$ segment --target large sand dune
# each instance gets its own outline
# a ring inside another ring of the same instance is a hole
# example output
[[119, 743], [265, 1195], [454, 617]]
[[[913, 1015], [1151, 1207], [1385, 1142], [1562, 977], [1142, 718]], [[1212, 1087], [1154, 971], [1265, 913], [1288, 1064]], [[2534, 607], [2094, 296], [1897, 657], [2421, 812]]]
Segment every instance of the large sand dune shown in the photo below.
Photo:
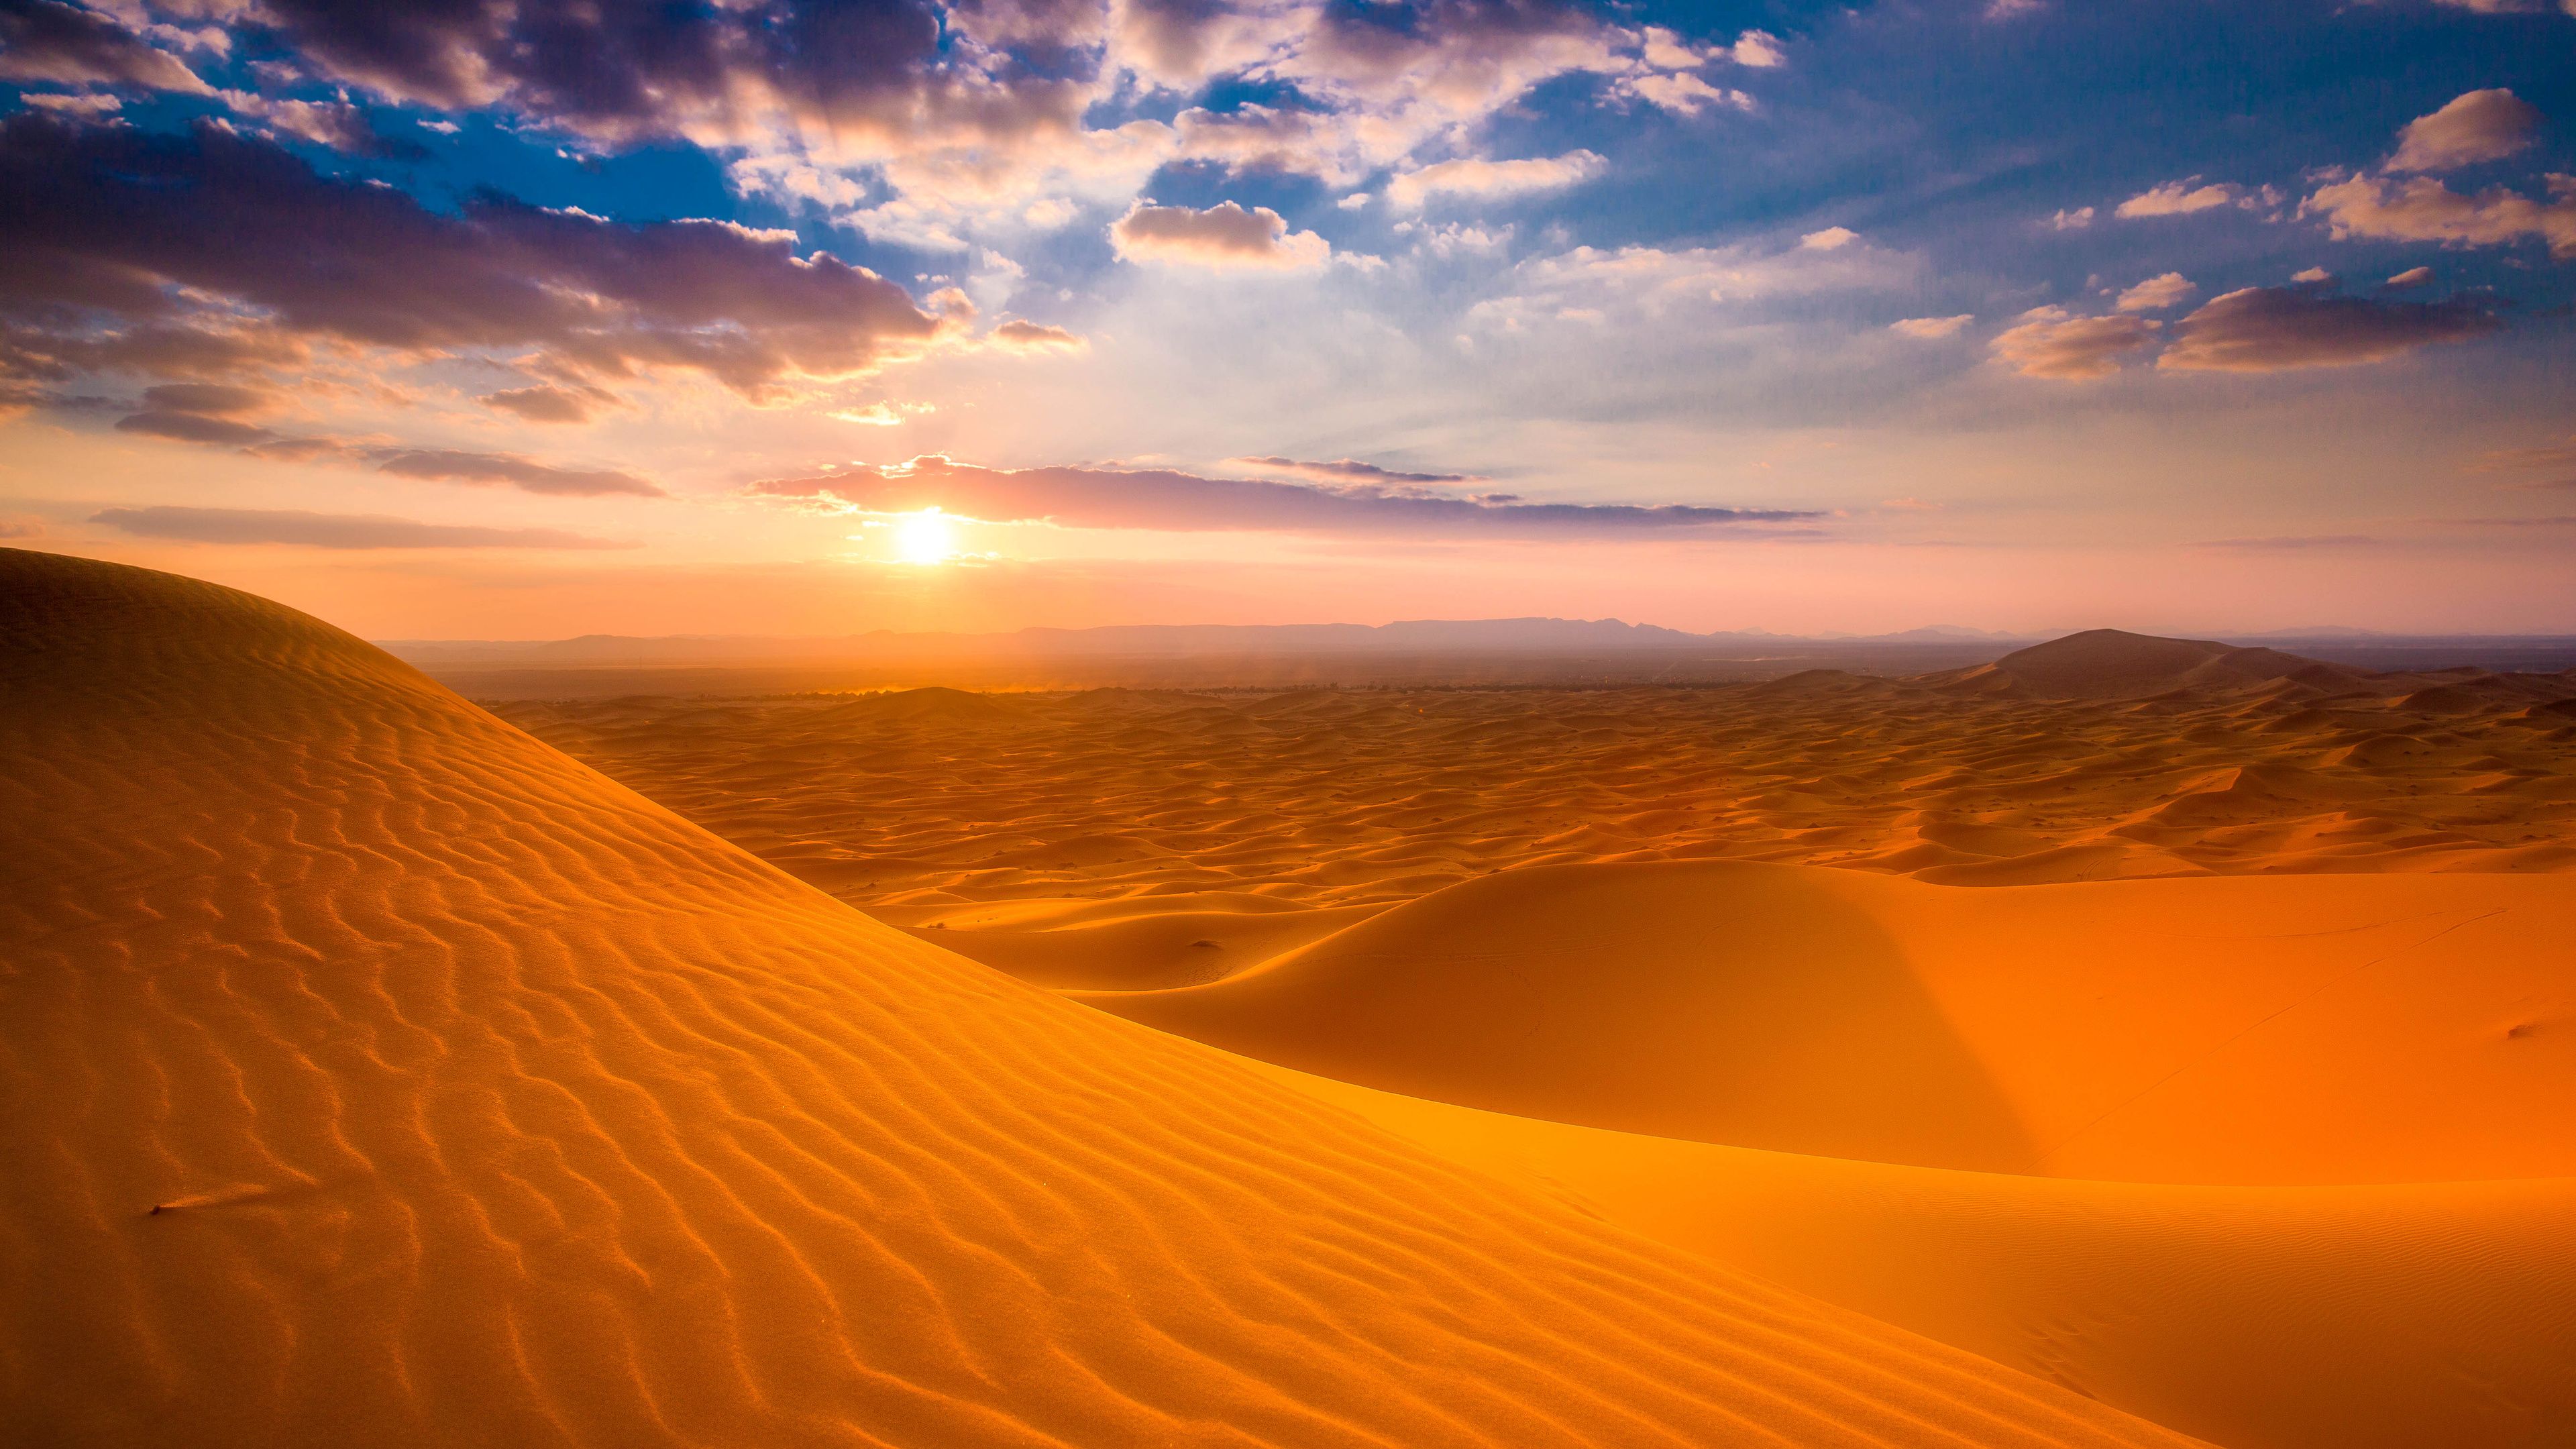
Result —
[[2171, 1444], [2179, 1438], [2060, 1387], [1740, 1275], [1408, 1143], [1211, 1051], [1094, 1012], [889, 930], [482, 714], [373, 648], [243, 594], [130, 569], [10, 551], [0, 555], [0, 726], [6, 736], [0, 928], [0, 1406], [14, 1441], [39, 1444]]
[[1891, 1163], [2109, 1180], [2250, 1185], [2340, 1184], [2576, 1175], [2576, 1006], [2566, 953], [2576, 934], [2576, 875], [2336, 875], [2200, 878], [1968, 890], [1861, 872], [1729, 862], [1552, 866], [1485, 877], [1397, 907], [1218, 982], [1153, 991], [1081, 993], [1107, 1010], [1269, 1061], [1422, 1097], [1597, 1127]]

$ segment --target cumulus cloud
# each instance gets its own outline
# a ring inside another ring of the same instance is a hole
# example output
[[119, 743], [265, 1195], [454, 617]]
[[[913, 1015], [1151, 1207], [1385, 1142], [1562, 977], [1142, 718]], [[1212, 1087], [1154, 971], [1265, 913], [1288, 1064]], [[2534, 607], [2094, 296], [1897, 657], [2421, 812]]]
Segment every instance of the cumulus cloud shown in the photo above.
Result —
[[2061, 209], [2055, 212], [2049, 220], [2050, 228], [2059, 231], [2087, 229], [2095, 219], [2096, 209], [2090, 205], [2073, 209]]
[[1714, 86], [1697, 75], [1685, 72], [1647, 74], [1630, 78], [1622, 83], [1622, 90], [1665, 110], [1683, 115], [1696, 115], [1713, 105], [1750, 113], [1758, 108], [1758, 101], [1742, 90]]
[[1477, 475], [1397, 471], [1351, 459], [1324, 461], [1301, 460], [1280, 456], [1245, 456], [1226, 459], [1229, 465], [1280, 472], [1331, 485], [1345, 484], [1419, 486], [1481, 481]]
[[2143, 281], [2121, 292], [2116, 300], [2117, 310], [2124, 312], [2157, 310], [2172, 306], [2193, 295], [2199, 288], [2177, 271]]
[[1395, 176], [1385, 190], [1390, 204], [1407, 209], [1418, 209], [1434, 195], [1500, 196], [1563, 188], [1599, 174], [1606, 165], [1604, 157], [1590, 151], [1580, 150], [1559, 157], [1506, 160], [1454, 159]]
[[1460, 496], [1414, 487], [1208, 478], [1166, 470], [1119, 471], [1076, 466], [995, 471], [930, 455], [899, 466], [755, 483], [749, 495], [844, 511], [909, 512], [932, 508], [989, 522], [1045, 522], [1077, 528], [1439, 536], [1489, 532], [1634, 534], [1804, 524], [1824, 516], [1808, 510], [1760, 510], [1678, 505], [1570, 504], [1532, 503], [1507, 495]]
[[1992, 353], [2025, 376], [2070, 380], [2094, 380], [2117, 372], [2127, 359], [2152, 345], [2161, 323], [2133, 315], [2076, 317], [2062, 307], [2048, 306], [2025, 313], [2019, 324], [1993, 338]]
[[1889, 330], [1910, 338], [1925, 340], [1933, 340], [1954, 336], [1974, 320], [1973, 314], [1959, 314], [1945, 317], [1928, 317], [1904, 319], [1890, 324]]
[[2116, 216], [2129, 219], [2193, 214], [2236, 203], [2243, 194], [2240, 188], [2228, 183], [2198, 184], [2199, 177], [2162, 183], [2123, 201], [2115, 210]]
[[0, 79], [77, 86], [129, 87], [204, 95], [212, 90], [181, 61], [99, 12], [56, 0], [8, 0], [0, 5]]
[[2321, 267], [2312, 266], [2295, 273], [2292, 278], [2293, 283], [2317, 285], [2331, 285], [2335, 280], [2334, 274]]
[[1802, 247], [1812, 250], [1830, 251], [1838, 249], [1858, 239], [1858, 234], [1845, 227], [1835, 226], [1805, 234], [1801, 238]]
[[2504, 245], [2527, 238], [2543, 238], [2558, 259], [2576, 257], [2576, 176], [2550, 175], [2551, 201], [2546, 204], [2499, 186], [2466, 196], [2428, 175], [2399, 180], [2360, 175], [2320, 187], [2302, 203], [2299, 214], [2323, 216], [2337, 240], [2357, 237], [2470, 245]]
[[361, 110], [345, 101], [315, 101], [269, 97], [244, 91], [226, 90], [218, 94], [230, 111], [280, 131], [340, 151], [358, 155], [417, 159], [427, 154], [416, 146], [390, 140], [379, 133]]
[[1213, 269], [1296, 270], [1321, 266], [1330, 256], [1330, 245], [1313, 232], [1291, 232], [1282, 215], [1267, 207], [1247, 209], [1230, 200], [1204, 210], [1139, 201], [1110, 228], [1117, 254], [1130, 261], [1172, 263]]
[[2213, 299], [2177, 324], [2175, 341], [2157, 361], [2162, 369], [2249, 372], [2356, 365], [2384, 360], [2430, 345], [2462, 341], [2494, 331], [2501, 325], [2494, 316], [2466, 302], [2403, 303], [2327, 295], [2307, 287], [2241, 289]]
[[1787, 65], [1787, 53], [1777, 37], [1765, 31], [1756, 29], [1744, 31], [1726, 53], [1735, 63], [1752, 68], [1774, 68]]
[[922, 351], [947, 334], [952, 320], [923, 310], [899, 285], [823, 253], [796, 257], [790, 236], [702, 220], [627, 224], [481, 194], [452, 214], [431, 211], [396, 189], [326, 176], [271, 143], [203, 125], [181, 135], [82, 125], [25, 112], [0, 122], [0, 249], [20, 262], [0, 272], [0, 318], [20, 318], [12, 349], [69, 364], [102, 327], [219, 328], [255, 312], [286, 337], [392, 350], [423, 359], [477, 352], [539, 358], [558, 375], [620, 377], [655, 367], [696, 370], [756, 398], [787, 377], [850, 377]]
[[284, 510], [154, 506], [109, 508], [92, 515], [90, 520], [136, 537], [221, 544], [276, 544], [338, 550], [422, 549], [511, 549], [590, 550], [633, 548], [639, 545], [546, 528], [503, 528], [431, 524], [388, 516]]
[[2542, 119], [2538, 110], [2515, 96], [2509, 89], [2495, 88], [2466, 92], [2432, 113], [2412, 121], [2400, 131], [2400, 146], [2384, 168], [2391, 172], [2435, 172], [2501, 159], [2529, 147]]

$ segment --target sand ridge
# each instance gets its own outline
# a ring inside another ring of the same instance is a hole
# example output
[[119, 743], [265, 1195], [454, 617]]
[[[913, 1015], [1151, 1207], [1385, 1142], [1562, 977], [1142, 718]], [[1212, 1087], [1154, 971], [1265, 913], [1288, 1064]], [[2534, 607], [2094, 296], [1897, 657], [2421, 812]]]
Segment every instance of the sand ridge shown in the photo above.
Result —
[[1428, 1152], [1206, 1049], [1095, 1013], [887, 929], [505, 726], [351, 637], [246, 595], [139, 570], [14, 551], [0, 554], [6, 880], [0, 914], [0, 1403], [30, 1442], [681, 1444], [2182, 1444], [2183, 1439], [2054, 1385], [1735, 1273]]

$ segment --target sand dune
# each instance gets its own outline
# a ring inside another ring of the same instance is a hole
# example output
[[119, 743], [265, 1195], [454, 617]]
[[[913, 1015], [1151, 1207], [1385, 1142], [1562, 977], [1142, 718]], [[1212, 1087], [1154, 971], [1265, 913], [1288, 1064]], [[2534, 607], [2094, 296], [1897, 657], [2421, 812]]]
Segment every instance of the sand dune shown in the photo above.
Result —
[[131, 569], [11, 551], [0, 556], [6, 879], [0, 902], [0, 1399], [19, 1442], [665, 1444], [2170, 1444], [2183, 1440], [2057, 1386], [1746, 1277], [1446, 1160], [1201, 1048], [1080, 1007], [883, 927], [491, 719], [359, 641], [246, 595]]
[[1460, 1161], [1555, 1192], [1674, 1244], [1975, 1351], [2232, 1449], [2415, 1449], [2555, 1445], [2576, 1434], [2576, 1179], [2307, 1188], [2148, 1186], [1948, 1171], [1784, 1154], [1600, 1131], [1423, 1101], [1281, 1070], [1281, 1078]]
[[1865, 873], [1730, 862], [1557, 866], [1488, 877], [1397, 907], [1221, 982], [1149, 992], [1081, 994], [1106, 1010], [1285, 1066], [1421, 1097], [1601, 1128], [1890, 1163], [2122, 1181], [2248, 1185], [2353, 1184], [2576, 1175], [2576, 999], [2570, 999], [2565, 942], [2576, 938], [2576, 876], [2239, 876], [1965, 891]]

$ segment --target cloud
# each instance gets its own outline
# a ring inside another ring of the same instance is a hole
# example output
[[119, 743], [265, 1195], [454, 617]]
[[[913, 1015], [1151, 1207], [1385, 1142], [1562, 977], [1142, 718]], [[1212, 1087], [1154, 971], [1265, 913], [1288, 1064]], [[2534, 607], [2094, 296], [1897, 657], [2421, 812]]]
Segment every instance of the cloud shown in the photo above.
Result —
[[1544, 534], [1635, 534], [1717, 530], [1811, 522], [1825, 515], [1810, 510], [1756, 510], [1678, 505], [1534, 504], [1506, 495], [1462, 496], [1357, 483], [1334, 486], [1246, 479], [1212, 479], [1166, 470], [1117, 471], [1077, 466], [993, 471], [931, 454], [904, 465], [755, 483], [749, 495], [849, 511], [908, 512], [931, 508], [989, 522], [1046, 522], [1078, 528], [1448, 536], [1499, 531]]
[[295, 136], [348, 154], [421, 160], [427, 153], [411, 143], [392, 141], [380, 134], [360, 109], [344, 101], [312, 101], [267, 97], [243, 91], [227, 90], [218, 94], [231, 111]]
[[2129, 356], [2150, 347], [2161, 324], [2153, 320], [2130, 315], [2076, 317], [2060, 307], [2048, 306], [2026, 313], [2020, 324], [1996, 336], [1990, 344], [1994, 355], [2013, 366], [2021, 375], [2068, 380], [2092, 380], [2117, 372]]
[[1503, 196], [1563, 188], [1597, 175], [1607, 166], [1603, 156], [1582, 149], [1559, 157], [1506, 160], [1455, 159], [1395, 176], [1385, 188], [1389, 203], [1406, 210], [1419, 209], [1433, 195]]
[[902, 425], [912, 417], [937, 411], [934, 404], [913, 402], [898, 403], [879, 400], [860, 407], [845, 408], [831, 412], [827, 415], [837, 420], [865, 426], [889, 427]]
[[143, 399], [147, 409], [218, 416], [233, 416], [264, 411], [277, 405], [278, 395], [265, 388], [209, 383], [174, 383], [146, 388]]
[[511, 549], [592, 550], [633, 548], [638, 545], [545, 528], [516, 529], [432, 524], [378, 515], [338, 514], [306, 511], [157, 506], [136, 508], [107, 508], [89, 520], [137, 537], [218, 544], [278, 544], [339, 550], [414, 549]]
[[1736, 64], [1752, 68], [1776, 68], [1787, 65], [1786, 51], [1777, 37], [1765, 31], [1755, 29], [1744, 31], [1726, 53]]
[[222, 446], [246, 446], [270, 441], [277, 435], [264, 427], [221, 416], [210, 416], [181, 411], [148, 410], [120, 418], [114, 426], [119, 431], [183, 442]]
[[2172, 306], [2186, 299], [2198, 290], [2196, 285], [2177, 272], [2169, 272], [2160, 276], [2143, 281], [2121, 292], [2116, 301], [2117, 310], [2124, 312], [2157, 310]]
[[203, 95], [211, 89], [183, 63], [99, 12], [51, 0], [8, 0], [0, 5], [0, 79], [77, 86], [121, 86]]
[[2237, 551], [2283, 552], [2320, 549], [2329, 550], [2376, 547], [2389, 541], [2375, 536], [2352, 534], [2321, 534], [2226, 538], [2202, 541], [2195, 546], [2202, 548]]
[[1477, 475], [1394, 471], [1376, 465], [1349, 459], [1326, 461], [1300, 460], [1277, 456], [1245, 456], [1226, 459], [1227, 464], [1285, 473], [1326, 484], [1353, 484], [1432, 485], [1482, 481]]
[[2390, 172], [2435, 172], [2501, 159], [2529, 147], [2542, 119], [2540, 112], [2505, 88], [2466, 92], [2434, 112], [2411, 122], [2400, 131], [2400, 145], [2384, 169]]
[[2496, 330], [2501, 324], [2490, 314], [2466, 302], [2400, 303], [2328, 295], [2303, 287], [2241, 289], [2213, 299], [2177, 324], [2175, 341], [2157, 361], [2160, 369], [2265, 372], [2298, 368], [2348, 366], [2386, 360], [2426, 346], [2470, 339]]
[[2296, 284], [2329, 285], [2335, 281], [2334, 274], [2321, 267], [2312, 266], [2294, 274], [2291, 280]]
[[0, 249], [21, 263], [0, 273], [0, 313], [47, 320], [45, 348], [73, 351], [103, 323], [205, 329], [255, 311], [284, 336], [390, 350], [423, 359], [478, 353], [537, 357], [558, 375], [620, 377], [655, 367], [698, 370], [755, 399], [786, 378], [846, 378], [921, 352], [949, 334], [951, 319], [923, 311], [899, 285], [823, 253], [795, 256], [791, 237], [706, 220], [624, 224], [485, 194], [469, 197], [453, 215], [429, 210], [397, 189], [323, 175], [274, 144], [205, 124], [181, 135], [86, 125], [25, 113], [0, 121]]
[[1889, 330], [1910, 338], [1925, 340], [1947, 338], [1957, 334], [1974, 320], [1973, 314], [1959, 314], [1945, 317], [1928, 317], [1904, 319], [1890, 324]]
[[1622, 90], [1667, 111], [1683, 115], [1696, 115], [1711, 106], [1720, 106], [1746, 112], [1758, 110], [1758, 102], [1743, 90], [1715, 87], [1695, 74], [1677, 72], [1636, 76], [1622, 82]]
[[2055, 212], [2049, 220], [2051, 228], [2059, 231], [2087, 229], [2095, 219], [2096, 209], [2090, 205], [2070, 210], [2062, 209]]
[[2499, 186], [2471, 196], [2456, 193], [2436, 178], [2420, 176], [2401, 181], [2360, 175], [2321, 187], [2301, 204], [2300, 214], [2325, 216], [2335, 239], [2364, 238], [2440, 242], [2463, 245], [2505, 245], [2531, 236], [2545, 239], [2554, 258], [2576, 258], [2576, 176], [2551, 175], [2552, 202], [2545, 205]]
[[2415, 288], [2431, 284], [2435, 277], [2430, 266], [2418, 266], [2395, 274], [2387, 278], [2383, 285], [2390, 289], [2402, 290]]
[[1248, 210], [1231, 200], [1203, 210], [1139, 201], [1110, 227], [1111, 237], [1120, 256], [1130, 261], [1171, 263], [1217, 269], [1292, 270], [1320, 267], [1329, 257], [1330, 245], [1313, 232], [1290, 232], [1284, 218], [1266, 206]]
[[2493, 450], [2482, 454], [2470, 470], [2480, 472], [2490, 472], [2529, 469], [2576, 469], [2576, 436], [2572, 436], [2565, 444], [2513, 449]]
[[1012, 318], [1001, 323], [988, 334], [989, 339], [1008, 350], [1023, 352], [1079, 352], [1088, 349], [1088, 341], [1065, 328]]
[[487, 406], [516, 415], [528, 421], [551, 423], [583, 423], [589, 420], [599, 406], [616, 402], [614, 396], [601, 389], [586, 387], [577, 389], [551, 385], [538, 385], [522, 388], [504, 390], [481, 396], [478, 400]]
[[2228, 183], [2197, 185], [2198, 177], [2162, 183], [2124, 201], [2115, 210], [2116, 216], [2129, 219], [2193, 214], [2236, 203], [2242, 194], [2240, 188]]
[[1815, 232], [1804, 234], [1801, 239], [1801, 246], [1809, 250], [1829, 251], [1838, 249], [1858, 239], [1858, 234], [1845, 227], [1835, 226]]
[[567, 496], [627, 495], [657, 497], [666, 495], [660, 487], [633, 475], [615, 470], [573, 470], [544, 465], [514, 454], [474, 452], [439, 448], [394, 448], [375, 452], [377, 471], [401, 477], [480, 484], [502, 484], [533, 493]]

